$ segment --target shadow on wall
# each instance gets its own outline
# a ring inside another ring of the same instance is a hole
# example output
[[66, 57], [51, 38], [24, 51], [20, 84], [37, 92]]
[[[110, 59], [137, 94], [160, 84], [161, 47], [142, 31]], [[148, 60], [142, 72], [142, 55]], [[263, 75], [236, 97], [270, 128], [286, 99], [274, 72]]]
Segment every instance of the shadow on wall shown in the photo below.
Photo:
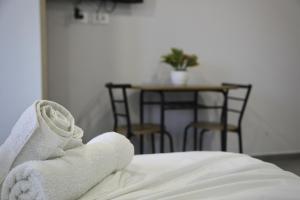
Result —
[[[83, 110], [82, 111], [79, 115], [77, 122], [78, 125], [83, 129], [85, 133], [83, 139], [85, 143], [94, 137], [105, 131], [105, 132], [111, 130], [112, 125], [111, 121], [112, 117], [108, 96], [106, 93], [107, 92], [106, 90], [102, 90], [98, 95], [91, 99], [91, 101], [87, 103]], [[95, 133], [94, 130], [98, 130]]]

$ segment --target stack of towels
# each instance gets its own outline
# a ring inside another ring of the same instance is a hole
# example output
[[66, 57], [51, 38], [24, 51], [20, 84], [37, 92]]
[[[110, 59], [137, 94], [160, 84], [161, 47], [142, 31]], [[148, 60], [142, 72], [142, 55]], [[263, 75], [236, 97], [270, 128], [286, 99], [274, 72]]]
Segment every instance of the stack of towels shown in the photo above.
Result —
[[132, 144], [122, 135], [112, 132], [103, 134], [93, 139], [87, 144], [82, 144], [83, 131], [75, 123], [74, 118], [66, 108], [52, 101], [41, 100], [33, 103], [21, 116], [13, 128], [10, 135], [5, 142], [0, 148], [0, 178], [1, 200], [70, 200], [77, 199], [98, 183], [102, 181], [105, 177], [118, 170], [125, 168], [131, 161], [134, 154], [134, 150]]

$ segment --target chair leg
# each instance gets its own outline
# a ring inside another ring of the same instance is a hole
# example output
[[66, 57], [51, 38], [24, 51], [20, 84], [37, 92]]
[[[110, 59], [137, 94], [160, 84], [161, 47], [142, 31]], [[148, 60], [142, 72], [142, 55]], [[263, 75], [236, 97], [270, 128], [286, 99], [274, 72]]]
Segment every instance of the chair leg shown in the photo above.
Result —
[[200, 132], [199, 146], [199, 148], [200, 152], [203, 148], [203, 139], [204, 133], [208, 130], [204, 129]]
[[128, 135], [126, 136], [130, 141], [133, 136], [134, 135], [132, 135]]
[[183, 144], [183, 151], [186, 151], [186, 145], [187, 139], [188, 129], [191, 127], [192, 123], [188, 125], [185, 127], [184, 133]]
[[153, 134], [151, 134], [151, 140], [152, 152], [154, 155], [155, 151], [155, 135]]
[[[135, 138], [135, 139], [137, 138], [133, 136], [136, 136], [132, 134], [127, 134], [126, 136], [128, 140], [130, 140], [132, 144], [136, 144], [134, 143], [136, 142], [132, 139]], [[135, 146], [136, 145], [134, 145], [134, 146]]]
[[165, 133], [169, 139], [170, 148], [170, 152], [174, 152], [174, 148], [173, 139], [170, 133], [166, 131], [165, 132]]
[[239, 143], [239, 152], [242, 153], [243, 153], [243, 149], [242, 136], [242, 131], [240, 130], [238, 131]]
[[143, 154], [144, 152], [144, 136], [142, 135], [140, 135], [140, 154]]
[[197, 140], [198, 134], [196, 128], [194, 128], [193, 142], [194, 147], [194, 151], [198, 150], [197, 149]]
[[221, 133], [220, 136], [220, 151], [223, 151], [222, 144], [223, 146], [223, 139], [222, 134], [225, 134], [223, 130], [219, 132]]

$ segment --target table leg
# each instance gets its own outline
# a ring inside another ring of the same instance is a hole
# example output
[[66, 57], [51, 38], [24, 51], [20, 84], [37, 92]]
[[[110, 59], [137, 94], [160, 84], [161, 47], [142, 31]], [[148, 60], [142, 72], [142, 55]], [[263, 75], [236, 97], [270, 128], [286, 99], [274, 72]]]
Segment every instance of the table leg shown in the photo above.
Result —
[[228, 119], [227, 120], [228, 111], [227, 113], [228, 107], [228, 90], [225, 90], [223, 93], [224, 97], [223, 120], [223, 126], [224, 128], [221, 134], [222, 151], [226, 151], [227, 149], [227, 127], [228, 121], [227, 123]]
[[[197, 123], [198, 119], [198, 107], [197, 109], [198, 103], [198, 92], [195, 91], [194, 94], [194, 110], [193, 108], [194, 114], [194, 122]], [[197, 148], [197, 140], [198, 142], [197, 135], [197, 129], [198, 128], [194, 127], [194, 149], [196, 152]]]
[[160, 121], [160, 152], [163, 153], [164, 153], [164, 141], [165, 125], [165, 113], [164, 111], [165, 107], [164, 103], [165, 104], [164, 92], [159, 92], [160, 96], [160, 114], [161, 112]]
[[144, 122], [144, 92], [145, 91], [141, 90], [140, 95], [140, 124], [143, 124]]
[[[143, 124], [144, 122], [144, 92], [145, 91], [141, 90], [140, 95], [140, 124]], [[144, 139], [143, 135], [140, 135], [139, 139], [140, 141], [140, 154], [143, 154], [144, 152]]]

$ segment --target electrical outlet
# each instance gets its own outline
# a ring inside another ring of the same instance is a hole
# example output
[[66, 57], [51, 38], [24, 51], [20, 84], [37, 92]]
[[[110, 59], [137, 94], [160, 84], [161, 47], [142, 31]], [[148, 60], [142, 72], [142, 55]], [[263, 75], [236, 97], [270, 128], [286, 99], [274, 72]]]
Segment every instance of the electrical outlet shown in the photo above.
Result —
[[92, 20], [94, 24], [109, 24], [109, 14], [105, 13], [95, 13], [93, 16], [93, 20]]

